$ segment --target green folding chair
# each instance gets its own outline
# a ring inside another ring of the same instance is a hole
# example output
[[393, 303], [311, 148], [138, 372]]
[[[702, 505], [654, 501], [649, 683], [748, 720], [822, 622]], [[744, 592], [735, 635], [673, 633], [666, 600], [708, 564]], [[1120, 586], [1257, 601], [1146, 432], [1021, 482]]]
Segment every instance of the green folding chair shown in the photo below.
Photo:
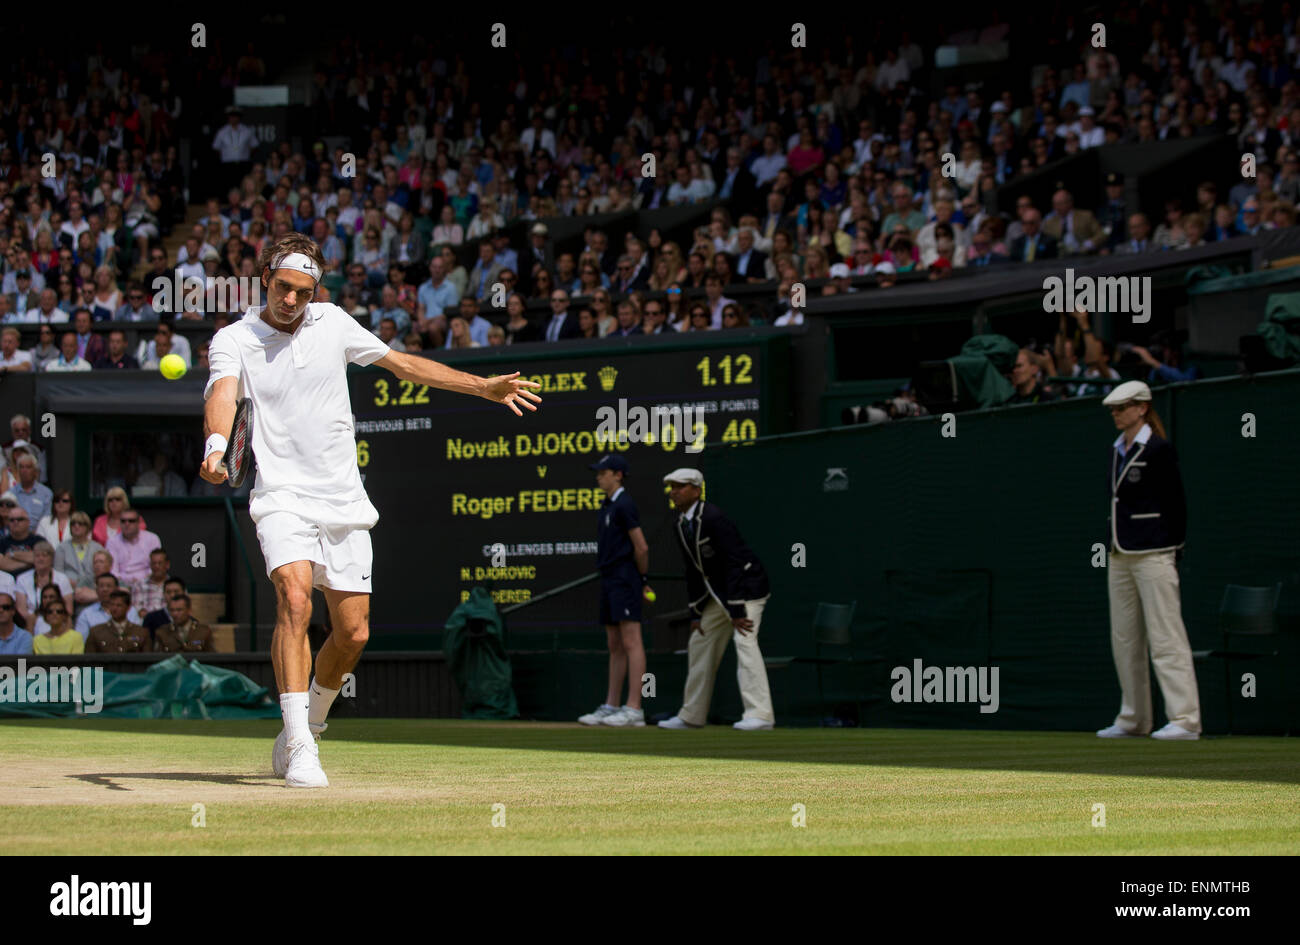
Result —
[[[825, 706], [823, 667], [828, 665], [864, 662], [853, 658], [851, 628], [857, 601], [846, 604], [818, 602], [813, 619], [814, 657], [789, 656], [765, 657], [765, 666], [770, 670], [787, 669], [795, 663], [815, 664], [817, 668], [819, 709]], [[860, 722], [862, 718], [862, 700], [855, 699]], [[828, 655], [823, 650], [830, 650], [832, 654]], [[788, 708], [788, 685], [786, 703]]]
[[1263, 637], [1277, 634], [1276, 610], [1282, 587], [1281, 582], [1272, 586], [1260, 587], [1226, 584], [1219, 611], [1219, 627], [1222, 637], [1222, 649], [1193, 651], [1193, 658], [1201, 660], [1222, 659], [1224, 669], [1224, 691], [1227, 708], [1227, 727], [1230, 735], [1233, 727], [1233, 684], [1230, 665], [1233, 660], [1245, 661], [1278, 656], [1278, 651], [1265, 652], [1232, 650], [1231, 638], [1235, 636]]

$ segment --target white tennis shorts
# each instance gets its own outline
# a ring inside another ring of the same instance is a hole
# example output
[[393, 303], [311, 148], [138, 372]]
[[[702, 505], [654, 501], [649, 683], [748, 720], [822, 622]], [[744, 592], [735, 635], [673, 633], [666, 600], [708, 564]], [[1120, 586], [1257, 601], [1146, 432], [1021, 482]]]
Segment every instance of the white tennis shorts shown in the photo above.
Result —
[[372, 579], [372, 546], [368, 529], [351, 526], [323, 526], [309, 522], [292, 512], [278, 511], [266, 514], [257, 524], [257, 535], [266, 563], [268, 577], [278, 568], [290, 562], [305, 560], [312, 562], [312, 586], [351, 592], [371, 593]]

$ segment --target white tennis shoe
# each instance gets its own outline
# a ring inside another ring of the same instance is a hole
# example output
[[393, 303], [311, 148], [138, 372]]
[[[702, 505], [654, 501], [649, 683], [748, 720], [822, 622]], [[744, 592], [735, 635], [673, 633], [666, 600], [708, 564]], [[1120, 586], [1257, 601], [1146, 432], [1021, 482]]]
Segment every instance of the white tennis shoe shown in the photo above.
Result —
[[1097, 736], [1103, 738], [1132, 738], [1143, 737], [1142, 735], [1122, 728], [1117, 725], [1113, 724], [1096, 732]]
[[320, 788], [329, 786], [328, 780], [320, 764], [318, 747], [315, 738], [296, 740], [288, 745], [289, 760], [285, 778], [285, 787], [296, 788]]
[[1199, 740], [1199, 733], [1190, 731], [1175, 723], [1171, 722], [1162, 728], [1152, 733], [1151, 737], [1160, 740]]
[[644, 713], [642, 709], [624, 706], [602, 720], [601, 724], [613, 727], [645, 727]]
[[[277, 777], [284, 777], [288, 771], [290, 755], [286, 731], [283, 728], [274, 743], [272, 765], [273, 774]], [[327, 728], [329, 723], [312, 724], [308, 723], [316, 741], [320, 740], [320, 736]]]
[[686, 730], [702, 728], [702, 726], [690, 724], [676, 716], [671, 717], [671, 718], [658, 722], [658, 727], [673, 730]]
[[585, 725], [591, 726], [600, 725], [604, 719], [616, 713], [620, 710], [615, 707], [603, 704], [592, 712], [579, 717], [577, 721]]

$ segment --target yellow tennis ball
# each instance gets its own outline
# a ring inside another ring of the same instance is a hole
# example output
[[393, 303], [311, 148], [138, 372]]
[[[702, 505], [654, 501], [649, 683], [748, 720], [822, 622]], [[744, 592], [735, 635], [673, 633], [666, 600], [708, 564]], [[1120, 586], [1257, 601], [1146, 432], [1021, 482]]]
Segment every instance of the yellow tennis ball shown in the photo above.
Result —
[[646, 588], [644, 592], [644, 597], [647, 601], [652, 603], [656, 601], [656, 595], [654, 591], [648, 588]]
[[173, 353], [164, 356], [159, 363], [159, 369], [165, 378], [172, 380], [180, 379], [187, 371], [187, 366], [183, 358], [177, 354]]

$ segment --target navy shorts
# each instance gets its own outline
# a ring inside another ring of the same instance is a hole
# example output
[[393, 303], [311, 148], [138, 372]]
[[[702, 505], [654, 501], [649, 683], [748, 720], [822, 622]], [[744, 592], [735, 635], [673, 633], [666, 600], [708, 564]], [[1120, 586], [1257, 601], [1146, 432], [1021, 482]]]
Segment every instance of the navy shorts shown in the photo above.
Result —
[[634, 565], [603, 575], [600, 582], [599, 621], [601, 625], [615, 625], [623, 621], [641, 621], [642, 587], [640, 576]]

